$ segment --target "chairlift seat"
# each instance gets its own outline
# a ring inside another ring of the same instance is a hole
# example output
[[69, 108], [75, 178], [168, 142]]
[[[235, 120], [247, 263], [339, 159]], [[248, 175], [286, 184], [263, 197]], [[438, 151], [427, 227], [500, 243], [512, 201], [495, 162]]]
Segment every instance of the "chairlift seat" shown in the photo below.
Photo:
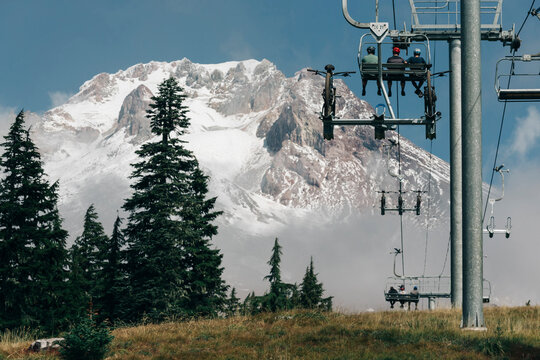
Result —
[[[428, 71], [431, 67], [431, 64], [408, 64], [382, 63], [382, 72], [383, 80], [400, 81], [426, 81]], [[378, 64], [362, 64], [360, 66], [360, 70], [362, 78], [368, 80], [377, 80], [378, 76]]]
[[[540, 75], [537, 70], [533, 72], [533, 70], [529, 67], [534, 67], [536, 63], [540, 62], [540, 57], [538, 54], [534, 55], [529, 55], [525, 54], [521, 56], [508, 56], [499, 60], [496, 65], [495, 76], [495, 88], [497, 95], [499, 101], [518, 102], [536, 102], [540, 101], [540, 88], [501, 88], [501, 80], [508, 79], [508, 84], [510, 84], [510, 79], [513, 77], [524, 79], [538, 79]], [[505, 69], [499, 69], [499, 65], [505, 63], [510, 63], [510, 68], [507, 72]], [[526, 70], [528, 66], [530, 70]]]
[[499, 100], [540, 100], [540, 89], [499, 89], [498, 96]]
[[417, 293], [416, 295], [408, 293], [406, 294], [395, 293], [391, 293], [385, 292], [385, 300], [391, 302], [389, 301], [404, 302], [409, 302], [418, 303], [419, 299], [419, 295]]

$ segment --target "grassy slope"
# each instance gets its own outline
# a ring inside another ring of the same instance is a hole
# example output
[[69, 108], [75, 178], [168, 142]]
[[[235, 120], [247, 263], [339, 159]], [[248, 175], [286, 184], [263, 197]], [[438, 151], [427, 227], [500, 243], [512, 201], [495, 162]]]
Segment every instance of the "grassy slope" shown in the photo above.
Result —
[[[431, 312], [425, 311], [368, 313], [353, 315], [299, 311], [224, 319], [178, 322], [116, 329], [113, 333], [115, 337], [109, 359], [481, 359], [498, 358], [521, 359], [540, 359], [540, 306], [515, 308], [486, 308], [485, 313], [488, 332], [464, 332], [459, 329], [461, 312], [446, 310]], [[30, 342], [19, 342], [13, 337], [0, 341], [0, 358], [19, 359], [56, 358], [54, 354], [33, 355], [25, 352]]]

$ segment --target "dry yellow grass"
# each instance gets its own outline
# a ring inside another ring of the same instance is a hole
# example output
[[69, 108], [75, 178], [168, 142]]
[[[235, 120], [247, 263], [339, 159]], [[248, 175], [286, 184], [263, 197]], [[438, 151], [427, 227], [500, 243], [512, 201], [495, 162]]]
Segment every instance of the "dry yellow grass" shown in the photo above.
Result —
[[[526, 359], [540, 359], [540, 307], [521, 307], [517, 308], [485, 308], [485, 315], [488, 332], [464, 332], [459, 329], [461, 313], [453, 310], [367, 313], [351, 315], [305, 311], [295, 311], [246, 317], [240, 316], [226, 319], [200, 320], [121, 328], [115, 330], [109, 359], [317, 359], [489, 359], [493, 358]], [[7, 358], [56, 358], [53, 354], [32, 355], [24, 352], [29, 343], [18, 343], [0, 342], [0, 353]]]

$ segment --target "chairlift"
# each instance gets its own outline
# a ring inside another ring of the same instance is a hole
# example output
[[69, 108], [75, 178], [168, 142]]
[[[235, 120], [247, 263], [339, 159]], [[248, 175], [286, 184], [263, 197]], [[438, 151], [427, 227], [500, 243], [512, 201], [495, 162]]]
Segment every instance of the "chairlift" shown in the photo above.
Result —
[[[405, 303], [410, 309], [410, 303], [418, 303], [420, 299], [428, 298], [428, 309], [434, 309], [434, 305], [435, 299], [449, 299], [451, 296], [450, 286], [451, 280], [450, 276], [422, 276], [414, 277], [393, 276], [387, 278], [384, 291], [385, 301], [389, 302], [393, 309], [395, 303], [400, 303], [402, 309]], [[483, 303], [490, 303], [492, 290], [490, 281], [483, 278]], [[417, 287], [418, 295], [411, 294], [411, 290]], [[404, 290], [401, 294], [398, 289], [403, 285]], [[391, 288], [398, 290], [397, 293], [391, 290]]]
[[[415, 308], [421, 298], [428, 298], [428, 309], [434, 309], [435, 305], [435, 299], [451, 297], [451, 278], [448, 276], [411, 276], [399, 275], [396, 271], [396, 260], [398, 255], [402, 253], [401, 249], [395, 248], [391, 254], [394, 254], [393, 273], [395, 275], [387, 278], [384, 293], [385, 301], [389, 302], [393, 309], [395, 304], [399, 302], [402, 309], [406, 303], [409, 309], [411, 303], [415, 304]], [[489, 303], [491, 296], [491, 283], [487, 280], [483, 278], [483, 303]], [[416, 287], [418, 294], [410, 292]], [[395, 291], [403, 286], [404, 291]]]
[[[412, 39], [385, 40], [380, 44], [389, 49], [388, 54], [392, 54], [392, 48], [397, 47], [408, 52], [409, 47], [413, 46], [418, 47], [422, 47], [427, 55], [426, 64], [406, 64], [382, 63], [382, 74], [383, 80], [400, 81], [427, 81], [428, 74], [432, 66], [431, 61], [431, 56], [429, 40], [426, 36], [421, 35], [425, 41], [410, 40]], [[367, 54], [366, 48], [377, 45], [377, 42], [371, 39], [371, 34], [367, 33], [362, 36], [360, 40], [357, 58], [360, 73], [363, 79], [372, 80], [377, 80], [378, 76], [378, 64], [368, 64], [362, 63], [363, 56]], [[378, 57], [383, 56], [381, 59], [385, 59], [382, 54], [377, 54]], [[415, 39], [420, 36], [415, 35]]]
[[[501, 80], [507, 79], [509, 84], [510, 77], [516, 77], [520, 79], [540, 79], [540, 53], [535, 55], [526, 54], [522, 56], [508, 56], [499, 60], [496, 65], [495, 88], [499, 101], [518, 102], [536, 102], [540, 101], [540, 87], [532, 88], [501, 88]], [[536, 72], [517, 72], [515, 67], [524, 67], [524, 64], [532, 64], [537, 62], [539, 66]], [[503, 70], [498, 66], [506, 62], [510, 63], [508, 73], [503, 73]], [[536, 84], [540, 83], [538, 80]]]
[[[436, 121], [441, 118], [441, 113], [435, 110], [436, 97], [431, 81], [431, 75], [430, 71], [431, 63], [429, 41], [426, 36], [407, 33], [391, 36], [393, 46], [407, 49], [415, 41], [422, 39], [427, 44], [428, 64], [422, 64], [411, 66], [385, 64], [383, 73], [382, 61], [380, 56], [382, 44], [390, 31], [387, 22], [359, 23], [349, 15], [347, 8], [347, 0], [342, 0], [342, 9], [346, 20], [352, 25], [361, 29], [369, 29], [370, 33], [377, 45], [379, 57], [376, 69], [361, 68], [363, 75], [377, 80], [383, 93], [387, 109], [389, 114], [372, 114], [369, 118], [361, 119], [339, 119], [335, 116], [336, 112], [334, 108], [326, 114], [320, 115], [324, 126], [324, 139], [333, 139], [333, 127], [343, 125], [369, 125], [374, 127], [376, 139], [385, 139], [385, 131], [394, 129], [399, 125], [424, 125], [426, 129], [426, 138], [433, 140], [436, 136]], [[400, 119], [396, 117], [390, 102], [383, 80], [389, 80], [422, 81], [427, 82], [424, 91], [424, 115], [416, 118]], [[327, 71], [323, 73], [326, 75], [325, 89], [329, 88], [328, 84], [332, 82], [332, 77], [338, 74]], [[325, 103], [333, 102], [326, 97], [324, 91], [323, 96]], [[323, 71], [312, 71], [322, 76]], [[361, 40], [360, 51], [362, 50], [363, 36]]]
[[510, 237], [512, 225], [511, 224], [511, 217], [507, 217], [506, 225], [505, 229], [496, 229], [495, 223], [494, 210], [494, 206], [497, 201], [501, 201], [504, 197], [504, 173], [510, 173], [510, 169], [503, 169], [504, 164], [495, 168], [494, 171], [498, 172], [501, 176], [502, 182], [502, 193], [500, 197], [496, 198], [489, 198], [489, 203], [491, 206], [491, 214], [489, 222], [485, 229], [483, 231], [484, 234], [488, 234], [490, 238], [493, 238], [494, 234], [505, 234], [505, 237], [508, 238]]

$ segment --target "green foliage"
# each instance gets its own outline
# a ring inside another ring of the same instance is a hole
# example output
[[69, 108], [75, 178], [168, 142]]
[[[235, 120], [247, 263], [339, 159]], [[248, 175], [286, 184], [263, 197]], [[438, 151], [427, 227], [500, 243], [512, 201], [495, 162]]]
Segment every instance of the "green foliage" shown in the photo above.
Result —
[[505, 353], [503, 343], [503, 331], [500, 320], [496, 327], [494, 332], [494, 336], [485, 336], [484, 341], [480, 342], [480, 350], [486, 355], [492, 357], [503, 356]]
[[281, 272], [280, 267], [282, 251], [282, 248], [277, 237], [275, 240], [272, 250], [272, 254], [268, 263], [270, 266], [270, 274], [264, 277], [270, 282], [270, 290], [261, 300], [261, 306], [263, 310], [275, 312], [276, 311], [291, 308], [290, 298], [292, 294], [291, 284], [286, 284], [281, 281]]
[[270, 259], [267, 264], [271, 266], [270, 274], [265, 277], [270, 283], [272, 285], [281, 284], [281, 277], [280, 264], [281, 262], [282, 248], [279, 244], [278, 238], [276, 236], [275, 240], [274, 245], [272, 249], [272, 254]]
[[226, 301], [225, 309], [225, 313], [229, 316], [236, 315], [240, 310], [240, 304], [239, 300], [240, 300], [236, 295], [236, 289], [233, 287], [231, 291], [230, 296]]
[[313, 258], [310, 259], [310, 264], [307, 268], [301, 285], [300, 302], [301, 307], [311, 309], [317, 308], [326, 310], [330, 311], [332, 307], [332, 297], [323, 298], [322, 296], [324, 291], [322, 283], [318, 283], [317, 274], [315, 274], [313, 264]]
[[106, 257], [108, 250], [109, 239], [105, 234], [102, 224], [98, 220], [98, 216], [92, 203], [87, 210], [84, 217], [84, 224], [82, 233], [75, 241], [71, 249], [71, 289], [74, 297], [78, 301], [73, 303], [75, 314], [79, 316], [84, 314], [84, 310], [90, 301], [93, 303], [94, 308], [100, 311], [103, 307], [102, 301], [106, 287], [104, 280], [103, 273], [106, 262]]
[[128, 320], [139, 320], [143, 315], [154, 321], [178, 316], [215, 315], [222, 308], [226, 295], [226, 287], [222, 279], [221, 255], [218, 250], [211, 248], [210, 239], [218, 232], [212, 221], [222, 213], [213, 210], [216, 198], [206, 199], [208, 178], [203, 174], [193, 153], [184, 147], [185, 142], [177, 137], [185, 133], [189, 123], [187, 109], [183, 104], [185, 96], [175, 79], [169, 78], [159, 85], [159, 94], [154, 97], [146, 116], [151, 120], [151, 132], [162, 137], [159, 141], [146, 143], [136, 152], [141, 161], [133, 165], [133, 194], [125, 203], [123, 207], [129, 214], [125, 233], [127, 240], [126, 260], [131, 296], [129, 305], [130, 315]]
[[60, 342], [60, 352], [62, 359], [69, 360], [99, 360], [104, 359], [113, 338], [108, 327], [102, 323], [98, 325], [89, 317], [83, 317], [70, 331], [65, 337], [64, 341]]
[[124, 317], [124, 312], [122, 309], [122, 305], [125, 299], [129, 299], [128, 292], [128, 287], [126, 286], [127, 278], [125, 271], [125, 255], [122, 249], [125, 243], [124, 235], [121, 229], [122, 219], [117, 215], [113, 228], [112, 234], [107, 244], [104, 256], [105, 261], [102, 273], [103, 289], [100, 300], [101, 308], [101, 319], [107, 319], [111, 322]]
[[316, 274], [314, 272], [312, 258], [301, 285], [285, 283], [281, 281], [281, 271], [280, 267], [282, 252], [282, 248], [277, 237], [276, 237], [272, 250], [272, 254], [268, 264], [270, 267], [270, 274], [264, 277], [270, 282], [270, 290], [262, 296], [257, 296], [253, 293], [247, 296], [242, 306], [242, 312], [245, 314], [256, 314], [265, 311], [273, 312], [298, 308], [318, 309], [331, 311], [332, 307], [332, 297], [322, 298], [323, 290], [322, 284], [318, 282]]
[[68, 296], [66, 283], [67, 251], [65, 247], [68, 234], [63, 229], [57, 207], [57, 183], [49, 184], [44, 173], [39, 152], [30, 138], [30, 132], [24, 128], [24, 113], [22, 110], [17, 116], [2, 144], [4, 151], [0, 159], [3, 175], [0, 181], [0, 328], [13, 328], [23, 326], [39, 327], [44, 333], [50, 333], [66, 324], [67, 307], [65, 300]]

